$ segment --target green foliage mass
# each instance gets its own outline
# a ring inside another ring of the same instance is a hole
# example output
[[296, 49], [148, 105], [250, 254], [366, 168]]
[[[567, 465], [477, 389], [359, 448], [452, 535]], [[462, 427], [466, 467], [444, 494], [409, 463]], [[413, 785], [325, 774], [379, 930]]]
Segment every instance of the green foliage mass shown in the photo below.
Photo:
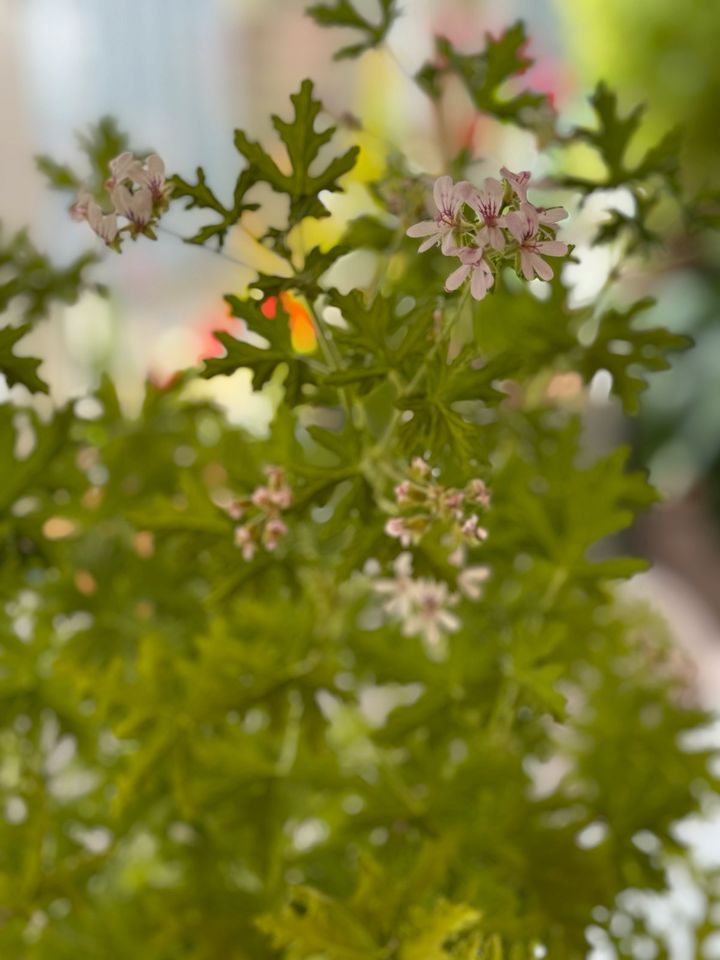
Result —
[[[448, 261], [437, 247], [421, 256], [405, 233], [427, 184], [396, 159], [374, 191], [376, 210], [351, 224], [341, 246], [291, 256], [288, 233], [303, 217], [327, 217], [319, 192], [340, 189], [358, 149], [325, 159], [332, 129], [316, 130], [320, 107], [307, 80], [293, 97], [294, 118], [274, 121], [290, 164], [282, 170], [267, 150], [238, 130], [234, 139], [245, 160], [230, 207], [219, 201], [200, 167], [195, 185], [174, 176], [174, 200], [218, 215], [189, 242], [222, 241], [247, 208], [246, 192], [261, 180], [289, 198], [287, 226], [261, 238], [288, 260], [283, 276], [260, 275], [247, 292], [225, 296], [245, 335], [217, 334], [226, 352], [161, 388], [149, 382], [140, 412], [128, 416], [107, 377], [87, 400], [41, 417], [17, 385], [0, 410], [0, 746], [0, 955], [17, 960], [272, 960], [524, 960], [543, 955], [570, 960], [586, 956], [588, 926], [608, 922], [624, 889], [663, 890], [670, 859], [687, 855], [676, 839], [676, 823], [712, 800], [716, 784], [707, 749], [688, 749], [688, 735], [706, 722], [655, 618], [619, 597], [616, 583], [643, 568], [644, 560], [626, 556], [616, 539], [658, 495], [624, 448], [589, 458], [581, 414], [586, 383], [605, 369], [626, 412], [634, 412], [647, 375], [668, 365], [666, 355], [688, 343], [664, 330], [634, 325], [649, 303], [571, 306], [560, 269], [542, 298], [506, 269], [482, 303], [442, 289]], [[395, 487], [409, 477], [419, 456], [434, 469], [434, 482], [460, 490], [484, 481], [492, 498], [482, 517], [488, 540], [467, 546], [466, 564], [490, 569], [481, 597], [460, 592], [441, 513], [411, 547], [414, 577], [449, 585], [458, 622], [443, 652], [384, 611], [376, 578], [389, 579], [401, 548], [385, 527], [397, 509]], [[210, 380], [250, 367], [255, 389], [271, 381], [284, 389], [266, 438], [232, 427], [214, 403], [189, 400], [184, 387], [198, 375]], [[461, 73], [479, 109], [521, 124], [523, 96], [498, 102], [495, 89], [521, 55], [519, 26], [475, 61], [448, 48], [443, 70]], [[6, 255], [33, 320], [54, 298], [73, 299], [83, 281], [82, 263], [61, 272], [44, 263], [41, 284], [24, 237]], [[244, 558], [236, 532], [258, 510], [269, 467], [280, 467], [292, 491], [277, 544]], [[375, 255], [378, 275], [368, 288], [339, 289], [325, 274], [358, 248]], [[9, 352], [22, 333], [3, 316], [0, 356], [8, 382], [38, 390], [35, 362]], [[303, 306], [318, 338], [314, 352], [294, 348], [284, 293]], [[341, 1], [312, 8], [320, 23], [361, 27], [353, 7]], [[612, 176], [624, 184], [641, 176], [617, 147]], [[81, 182], [74, 172], [44, 164], [59, 189]], [[575, 385], [569, 403], [550, 388], [564, 377]], [[351, 54], [383, 40], [383, 26]], [[607, 107], [605, 131], [624, 123]]]

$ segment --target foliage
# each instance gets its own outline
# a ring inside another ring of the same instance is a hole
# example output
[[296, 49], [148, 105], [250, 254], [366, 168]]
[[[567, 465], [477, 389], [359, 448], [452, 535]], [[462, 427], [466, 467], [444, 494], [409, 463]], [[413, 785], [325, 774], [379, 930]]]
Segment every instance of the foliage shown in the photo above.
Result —
[[328, 3], [318, 3], [308, 8], [307, 13], [321, 27], [337, 27], [353, 29], [365, 35], [364, 40], [341, 48], [333, 55], [337, 60], [357, 57], [367, 50], [380, 46], [386, 38], [392, 24], [400, 12], [398, 0], [379, 0], [380, 21], [375, 24], [362, 15], [349, 0], [335, 0], [334, 4]]
[[[223, 243], [260, 181], [288, 198], [287, 226], [258, 238], [283, 255], [287, 269], [224, 297], [243, 335], [216, 334], [226, 353], [160, 387], [148, 382], [141, 411], [130, 417], [106, 377], [90, 398], [41, 417], [18, 385], [0, 406], [0, 598], [7, 615], [0, 623], [0, 948], [17, 960], [123, 960], [141, 953], [152, 960], [526, 960], [539, 955], [576, 960], [587, 955], [587, 926], [609, 918], [627, 888], [661, 891], [669, 858], [682, 855], [676, 823], [711, 801], [716, 785], [708, 751], [687, 744], [708, 717], [692, 706], [692, 688], [653, 616], [621, 599], [616, 584], [645, 566], [619, 549], [616, 539], [658, 495], [624, 448], [590, 459], [582, 432], [587, 383], [605, 369], [626, 412], [634, 413], [646, 378], [688, 343], [665, 330], [638, 325], [648, 301], [625, 305], [613, 287], [590, 306], [573, 307], [561, 269], [540, 291], [527, 285], [513, 248], [485, 300], [443, 289], [447, 259], [438, 245], [419, 255], [406, 232], [425, 202], [429, 183], [396, 157], [373, 191], [375, 208], [350, 225], [340, 246], [292, 253], [288, 233], [306, 217], [328, 217], [321, 193], [341, 189], [358, 148], [324, 159], [334, 129], [315, 129], [321, 106], [307, 80], [293, 97], [293, 120], [274, 119], [289, 165], [239, 131], [234, 140], [246, 162], [227, 207], [198, 170], [195, 184], [174, 175], [171, 202], [213, 211], [218, 217], [189, 241]], [[517, 25], [475, 61], [448, 48], [431, 84], [450, 71], [464, 78], [476, 106], [504, 122], [526, 123], [524, 95], [499, 99], [499, 85], [526, 64]], [[189, 399], [185, 386], [197, 376], [209, 379], [250, 368], [254, 387], [283, 385], [268, 435], [259, 438], [231, 425], [217, 404]], [[84, 262], [62, 271], [41, 264], [22, 235], [5, 255], [30, 323], [56, 298], [72, 300], [84, 282]], [[621, 147], [637, 121], [622, 120], [604, 95], [602, 144], [620, 186], [663, 167], [658, 152], [628, 167]], [[37, 390], [35, 360], [5, 358], [26, 327], [4, 322], [0, 334], [0, 356], [7, 379]], [[366, 287], [340, 284], [335, 273], [360, 248], [376, 257], [377, 277]], [[314, 352], [297, 352], [288, 325], [289, 303], [301, 304], [318, 338]], [[362, 27], [351, 3], [313, 7], [320, 23]], [[57, 186], [75, 188], [83, 178], [45, 163]], [[103, 183], [104, 152], [91, 150], [92, 182]], [[426, 621], [412, 620], [407, 603], [424, 592]], [[370, 30], [353, 55], [385, 37]], [[408, 524], [421, 497], [423, 529]]]

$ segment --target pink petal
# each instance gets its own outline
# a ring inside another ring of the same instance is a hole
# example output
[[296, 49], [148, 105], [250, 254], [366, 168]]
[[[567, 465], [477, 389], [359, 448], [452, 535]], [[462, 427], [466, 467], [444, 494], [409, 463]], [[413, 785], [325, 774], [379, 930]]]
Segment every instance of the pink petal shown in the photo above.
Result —
[[463, 264], [450, 274], [446, 280], [445, 287], [446, 291], [451, 292], [459, 288], [470, 273], [473, 268], [467, 264]]
[[413, 238], [427, 236], [436, 233], [438, 229], [437, 223], [433, 220], [426, 220], [417, 223], [409, 227], [406, 232], [406, 235]]
[[532, 251], [529, 255], [532, 267], [539, 278], [545, 281], [549, 281], [553, 278], [554, 274], [552, 267], [537, 254]]
[[453, 182], [450, 176], [445, 175], [438, 178], [435, 182], [433, 190], [433, 195], [436, 206], [441, 211], [446, 209], [451, 205], [453, 196]]
[[544, 255], [549, 256], [560, 257], [566, 255], [568, 251], [568, 247], [566, 243], [554, 240], [552, 241], [540, 241], [536, 243], [536, 249]]
[[520, 249], [520, 256], [521, 268], [524, 278], [529, 281], [533, 279], [535, 275], [533, 267], [533, 256], [531, 252], [525, 249]]
[[421, 253], [425, 252], [435, 246], [437, 242], [440, 237], [440, 233], [435, 233], [434, 235], [429, 237], [421, 243], [418, 248], [418, 252]]
[[561, 207], [555, 207], [544, 209], [539, 207], [539, 218], [542, 223], [555, 223], [568, 217], [567, 211]]
[[493, 284], [494, 278], [492, 273], [487, 264], [483, 263], [474, 269], [471, 281], [471, 294], [475, 300], [479, 301], [483, 299]]
[[505, 224], [514, 238], [519, 243], [523, 241], [525, 230], [525, 220], [519, 212], [515, 211], [510, 211], [504, 218]]
[[492, 198], [496, 205], [501, 201], [504, 194], [504, 187], [501, 182], [494, 178], [486, 178], [484, 184], [484, 191]]

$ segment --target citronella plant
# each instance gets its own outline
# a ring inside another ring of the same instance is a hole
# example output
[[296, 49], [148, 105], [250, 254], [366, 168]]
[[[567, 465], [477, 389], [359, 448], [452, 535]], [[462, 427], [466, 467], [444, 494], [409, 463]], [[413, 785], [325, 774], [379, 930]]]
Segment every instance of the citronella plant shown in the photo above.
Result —
[[[596, 303], [571, 307], [562, 268], [573, 256], [563, 236], [566, 205], [605, 187], [624, 187], [635, 199], [634, 214], [613, 214], [595, 240], [615, 243], [621, 264], [656, 237], [651, 198], [672, 196], [681, 209], [674, 134], [630, 164], [625, 157], [641, 114], [623, 115], [605, 85], [592, 97], [596, 123], [559, 135], [548, 99], [531, 91], [502, 95], [507, 81], [528, 67], [519, 23], [475, 54], [460, 53], [445, 39], [415, 79], [439, 111], [451, 76], [466, 86], [470, 109], [537, 133], [558, 159], [551, 187], [503, 168], [477, 180], [468, 150], [428, 176], [396, 152], [371, 190], [367, 213], [351, 221], [339, 245], [300, 252], [290, 236], [299, 223], [331, 216], [324, 200], [350, 177], [360, 149], [333, 128], [307, 79], [273, 123], [286, 155], [238, 130], [239, 173], [231, 198], [217, 195], [200, 167], [193, 180], [164, 172], [170, 157], [134, 153], [107, 119], [83, 142], [91, 167], [78, 173], [45, 157], [39, 162], [56, 187], [75, 193], [72, 215], [93, 228], [96, 253], [58, 271], [22, 236], [2, 245], [0, 368], [14, 391], [0, 407], [0, 587], [5, 615], [0, 622], [0, 954], [10, 960], [263, 960], [399, 960], [581, 958], [598, 941], [628, 957], [637, 947], [665, 950], [626, 891], [662, 890], [674, 859], [691, 863], [674, 830], [680, 820], [713, 802], [707, 750], [691, 749], [690, 733], [706, 722], [657, 622], [617, 596], [617, 584], [645, 566], [609, 540], [658, 498], [643, 470], [629, 468], [627, 447], [593, 459], [583, 447], [580, 422], [588, 385], [600, 370], [611, 374], [613, 396], [632, 415], [650, 373], [688, 342], [644, 321], [652, 302], [625, 303], [610, 283]], [[47, 389], [35, 361], [13, 350], [55, 297], [70, 302], [86, 285], [94, 257], [160, 236], [167, 207], [207, 210], [207, 221], [188, 242], [221, 249], [246, 211], [258, 211], [259, 183], [287, 199], [286, 221], [257, 239], [284, 259], [284, 268], [224, 297], [251, 335], [217, 334], [224, 352], [162, 387], [149, 383], [141, 412], [129, 418], [106, 377], [87, 404], [69, 404], [42, 419], [27, 394]], [[231, 426], [217, 405], [186, 399], [190, 379], [224, 377], [250, 368], [254, 387], [280, 383], [283, 392], [264, 440]], [[356, 31], [340, 58], [384, 45], [396, 0], [382, 0], [380, 20], [370, 22], [346, 0], [310, 9], [317, 23]], [[366, 287], [334, 286], [327, 271], [361, 248], [376, 258], [375, 279]], [[562, 173], [562, 147], [577, 141], [596, 149], [607, 173], [596, 181]], [[291, 324], [298, 311], [310, 326], [312, 349], [297, 350]]]

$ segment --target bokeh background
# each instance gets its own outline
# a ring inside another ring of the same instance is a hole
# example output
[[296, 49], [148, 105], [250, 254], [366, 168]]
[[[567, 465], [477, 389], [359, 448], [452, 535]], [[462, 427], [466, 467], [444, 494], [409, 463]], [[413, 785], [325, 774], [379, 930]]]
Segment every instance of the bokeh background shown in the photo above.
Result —
[[[67, 199], [49, 191], [32, 158], [39, 152], [70, 163], [79, 161], [75, 133], [105, 114], [113, 115], [138, 147], [152, 147], [164, 157], [169, 169], [187, 176], [201, 163], [213, 185], [230, 190], [238, 166], [231, 130], [240, 125], [258, 138], [269, 130], [269, 112], [286, 112], [287, 98], [305, 75], [313, 77], [330, 114], [341, 122], [348, 112], [360, 120], [363, 158], [346, 195], [334, 197], [335, 226], [323, 224], [313, 242], [333, 242], [343, 222], [368, 208], [367, 182], [376, 175], [393, 143], [401, 144], [419, 170], [441, 173], [444, 154], [468, 144], [491, 165], [551, 172], [553, 159], [539, 157], [532, 136], [475, 118], [464, 100], [452, 106], [440, 139], [427, 103], [408, 78], [431, 53], [433, 33], [442, 32], [467, 51], [480, 48], [486, 31], [498, 32], [519, 17], [526, 21], [536, 63], [527, 76], [527, 85], [551, 94], [566, 123], [591, 121], [586, 98], [600, 78], [618, 90], [625, 108], [643, 100], [649, 106], [639, 149], [680, 122], [685, 128], [685, 183], [691, 192], [720, 189], [720, 6], [716, 0], [473, 0], [404, 0], [404, 14], [390, 34], [391, 52], [370, 52], [358, 61], [332, 62], [338, 33], [319, 29], [303, 15], [303, 0], [0, 0], [0, 219], [10, 231], [28, 225], [37, 244], [62, 263], [93, 245], [92, 235], [67, 217]], [[668, 501], [645, 517], [633, 534], [633, 548], [653, 559], [653, 568], [629, 586], [663, 610], [677, 641], [695, 664], [699, 697], [706, 707], [720, 702], [720, 242], [695, 237], [677, 225], [643, 271], [629, 267], [626, 282], [637, 293], [659, 298], [653, 319], [696, 338], [698, 348], [678, 359], [672, 372], [657, 376], [636, 421], [625, 423], [600, 382], [593, 387], [588, 415], [588, 441], [599, 450], [624, 438], [634, 444], [638, 461], [646, 464]], [[212, 329], [224, 323], [222, 293], [242, 290], [267, 256], [252, 239], [253, 222], [250, 216], [229, 240], [226, 258], [184, 244], [172, 235], [105, 258], [95, 275], [113, 290], [108, 299], [87, 293], [77, 305], [58, 309], [27, 346], [43, 357], [54, 403], [87, 392], [105, 369], [112, 373], [129, 408], [138, 401], [143, 382], [196, 362], [209, 348]], [[576, 215], [569, 229], [581, 262], [566, 275], [578, 301], [600, 289], [619, 252], [588, 250], [592, 224], [625, 198], [602, 194]], [[272, 393], [252, 396], [243, 372], [212, 384], [234, 420], [262, 432], [272, 410]], [[175, 212], [168, 227], [189, 236], [193, 219]], [[357, 4], [372, 14], [374, 0]]]

